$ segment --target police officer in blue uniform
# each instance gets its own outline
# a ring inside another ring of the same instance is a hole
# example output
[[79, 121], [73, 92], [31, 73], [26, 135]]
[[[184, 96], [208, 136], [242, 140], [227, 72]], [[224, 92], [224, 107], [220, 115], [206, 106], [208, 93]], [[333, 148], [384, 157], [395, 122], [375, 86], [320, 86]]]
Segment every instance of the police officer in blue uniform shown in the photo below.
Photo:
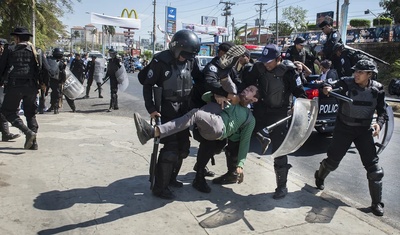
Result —
[[[291, 61], [287, 60], [281, 61], [281, 56], [280, 49], [274, 44], [268, 44], [263, 50], [262, 55], [258, 60], [248, 71], [244, 71], [243, 80], [244, 87], [251, 85], [255, 85], [259, 88], [260, 98], [258, 102], [253, 105], [253, 113], [256, 120], [256, 125], [254, 129], [254, 133], [260, 132], [263, 128], [279, 121], [286, 117], [288, 112], [291, 107], [291, 96], [307, 98], [302, 84], [302, 80], [300, 76], [296, 71], [296, 67]], [[291, 166], [288, 162], [288, 157], [285, 155], [274, 158], [274, 168], [276, 176], [277, 187], [273, 196], [274, 199], [280, 199], [285, 197], [288, 191], [286, 184], [288, 172]], [[284, 140], [287, 130], [285, 125], [278, 125], [269, 134], [272, 144], [272, 148], [273, 152], [277, 150]]]
[[336, 43], [342, 43], [342, 41], [340, 33], [332, 27], [331, 23], [328, 22], [328, 21], [324, 21], [319, 24], [319, 27], [326, 36], [326, 40], [324, 44], [323, 43], [323, 48], [321, 52], [324, 58], [326, 59], [333, 60], [334, 53], [333, 48]]
[[[146, 108], [152, 119], [161, 116], [161, 122], [164, 123], [181, 116], [185, 114], [189, 111], [188, 106], [189, 95], [193, 84], [192, 78], [196, 79], [203, 76], [194, 58], [198, 53], [200, 49], [200, 42], [196, 34], [189, 30], [180, 30], [174, 34], [169, 45], [169, 49], [156, 54], [150, 64], [146, 77], [143, 82], [143, 94]], [[155, 180], [155, 184], [153, 188], [153, 194], [158, 197], [166, 199], [174, 199], [175, 196], [168, 186], [183, 187], [182, 183], [176, 180], [178, 174], [182, 164], [183, 159], [187, 157], [189, 153], [190, 144], [189, 137], [189, 129], [160, 140], [164, 145], [160, 152], [156, 168]], [[161, 112], [157, 112], [154, 102], [152, 90], [154, 86], [162, 87], [162, 93]]]
[[[359, 60], [353, 68], [354, 72], [353, 77], [344, 77], [334, 85], [343, 89], [340, 93], [354, 100], [352, 102], [340, 101], [332, 142], [329, 147], [327, 153], [327, 157], [321, 162], [319, 170], [315, 172], [316, 186], [322, 190], [325, 188], [324, 181], [330, 172], [336, 170], [352, 143], [354, 143], [360, 155], [362, 163], [367, 172], [370, 195], [372, 200], [371, 209], [373, 213], [378, 216], [382, 216], [384, 204], [382, 202], [382, 179], [384, 175], [383, 168], [379, 166], [379, 160], [374, 143], [373, 137], [378, 135], [383, 125], [388, 119], [386, 110], [385, 93], [382, 84], [372, 79], [377, 72], [376, 64], [370, 60]], [[330, 84], [325, 84], [324, 89], [324, 95], [333, 89]], [[377, 114], [376, 122], [371, 125], [375, 110]]]

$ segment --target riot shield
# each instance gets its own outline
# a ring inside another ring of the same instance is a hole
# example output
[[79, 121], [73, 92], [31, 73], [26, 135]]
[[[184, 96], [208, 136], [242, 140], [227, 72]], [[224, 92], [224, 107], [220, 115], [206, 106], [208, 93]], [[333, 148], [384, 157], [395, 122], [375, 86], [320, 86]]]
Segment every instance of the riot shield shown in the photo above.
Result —
[[63, 86], [62, 93], [68, 97], [68, 98], [73, 100], [79, 97], [84, 91], [84, 87], [82, 84], [74, 75], [69, 69], [67, 66], [65, 70], [66, 74], [66, 80]]
[[123, 91], [121, 92], [125, 91], [129, 84], [128, 74], [127, 73], [124, 65], [122, 63], [121, 66], [115, 73], [116, 78], [118, 82], [118, 90]]
[[313, 99], [297, 98], [294, 104], [292, 117], [290, 127], [286, 136], [284, 140], [278, 149], [272, 154], [272, 158], [274, 158], [292, 153], [299, 149], [304, 143], [308, 138], [313, 130], [317, 119], [318, 111], [318, 98]]
[[383, 134], [380, 135], [379, 138], [376, 138], [375, 144], [378, 148], [377, 151], [377, 155], [379, 155], [385, 148], [389, 142], [392, 136], [394, 128], [394, 116], [393, 111], [391, 106], [387, 105], [386, 110], [388, 117], [388, 119], [383, 126], [381, 131], [383, 131]]
[[100, 60], [101, 59], [97, 60], [96, 58], [95, 63], [95, 65], [93, 77], [96, 83], [102, 83], [105, 76], [105, 66], [104, 61]]

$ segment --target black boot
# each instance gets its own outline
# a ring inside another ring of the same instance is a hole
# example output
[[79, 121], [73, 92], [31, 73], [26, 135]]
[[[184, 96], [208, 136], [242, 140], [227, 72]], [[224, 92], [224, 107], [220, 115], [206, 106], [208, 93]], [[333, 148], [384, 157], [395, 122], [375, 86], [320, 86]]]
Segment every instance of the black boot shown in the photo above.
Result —
[[[2, 141], [7, 141], [15, 139], [21, 136], [18, 134], [14, 134], [10, 133], [9, 128], [8, 121], [2, 119], [1, 122], [0, 126], [2, 134]], [[1, 113], [0, 115], [2, 115]]]
[[292, 165], [288, 164], [287, 165], [280, 168], [274, 168], [275, 170], [276, 177], [277, 187], [273, 196], [274, 199], [281, 199], [285, 197], [287, 195], [288, 191], [286, 184], [287, 182], [287, 178], [288, 172]]
[[194, 180], [193, 181], [192, 186], [196, 189], [201, 192], [208, 193], [212, 192], [211, 191], [211, 189], [208, 185], [205, 179], [205, 174], [204, 176], [205, 169], [201, 170], [202, 169], [198, 169], [197, 173], [196, 171], [196, 176]]
[[382, 201], [382, 179], [384, 174], [382, 168], [378, 168], [378, 169], [374, 171], [367, 174], [369, 184], [369, 188], [370, 194], [372, 200], [371, 209], [372, 213], [377, 216], [383, 216], [384, 212], [383, 207], [384, 209], [384, 204], [380, 201]]
[[54, 114], [59, 114], [59, 110], [58, 107], [55, 107], [54, 110]]
[[152, 190], [153, 194], [154, 195], [161, 198], [171, 200], [175, 198], [175, 196], [169, 188], [168, 186], [170, 181], [171, 173], [173, 170], [173, 164], [169, 163], [158, 163], [157, 165], [157, 169], [155, 177], [155, 182], [154, 186]]
[[38, 150], [38, 146], [36, 138], [33, 142], [32, 146], [28, 149], [32, 150]]
[[97, 83], [98, 91], [98, 96], [99, 98], [103, 98], [103, 96], [101, 94], [102, 90], [101, 85], [101, 83]]
[[221, 176], [213, 179], [212, 182], [214, 184], [222, 184], [220, 185], [227, 184], [233, 184], [237, 182], [238, 177], [236, 171], [228, 171], [228, 172]]
[[114, 104], [113, 108], [114, 110], [118, 110], [119, 109], [118, 102], [118, 95], [116, 94], [113, 95], [115, 96], [113, 106]]
[[36, 139], [36, 133], [29, 129], [23, 122], [19, 117], [18, 119], [13, 122], [12, 125], [16, 127], [22, 131], [26, 136], [26, 140], [24, 146], [25, 149], [29, 149], [32, 147], [33, 143]]
[[175, 163], [171, 176], [169, 184], [169, 186], [179, 188], [183, 187], [183, 183], [181, 181], [177, 180], [177, 177], [181, 168], [183, 161], [183, 159], [179, 159], [178, 162]]
[[329, 167], [324, 159], [320, 164], [320, 166], [319, 170], [316, 171], [314, 177], [315, 175], [315, 183], [317, 188], [321, 190], [325, 189], [324, 188], [324, 181], [325, 179], [332, 170], [332, 167]]

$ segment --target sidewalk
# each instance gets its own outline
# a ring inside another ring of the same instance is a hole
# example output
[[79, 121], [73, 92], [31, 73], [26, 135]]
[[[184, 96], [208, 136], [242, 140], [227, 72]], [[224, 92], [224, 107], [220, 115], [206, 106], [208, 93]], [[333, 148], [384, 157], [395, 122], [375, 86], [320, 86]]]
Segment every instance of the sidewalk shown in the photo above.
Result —
[[[184, 183], [184, 187], [175, 190], [177, 198], [174, 202], [153, 197], [149, 188], [148, 171], [152, 142], [142, 146], [137, 139], [133, 119], [106, 115], [62, 112], [58, 115], [47, 114], [38, 115], [39, 129], [38, 137], [39, 151], [23, 150], [24, 136], [13, 142], [0, 142], [0, 234], [9, 235], [36, 234], [198, 234], [327, 234], [399, 234], [400, 231], [384, 223], [370, 213], [365, 213], [334, 196], [327, 190], [322, 192], [315, 189], [313, 185], [306, 185], [289, 172], [289, 194], [283, 200], [273, 200], [272, 195], [276, 186], [273, 166], [256, 154], [250, 152], [245, 168], [244, 183], [222, 186], [214, 185], [208, 180], [213, 192], [209, 194], [199, 193], [190, 185], [194, 177], [193, 167], [198, 145], [196, 141], [192, 141], [191, 155], [184, 161], [179, 177]], [[217, 165], [210, 167], [219, 175], [226, 172], [225, 158], [222, 154], [216, 157]], [[12, 132], [17, 133], [16, 128], [11, 128]]]

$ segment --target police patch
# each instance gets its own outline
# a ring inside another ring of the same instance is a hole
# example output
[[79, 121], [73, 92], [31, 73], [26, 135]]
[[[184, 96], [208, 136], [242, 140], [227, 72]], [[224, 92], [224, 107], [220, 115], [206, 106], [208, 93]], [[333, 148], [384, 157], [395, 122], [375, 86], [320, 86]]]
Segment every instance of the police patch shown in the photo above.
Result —
[[166, 71], [165, 73], [165, 77], [169, 77], [168, 76], [170, 72], [171, 71]]
[[218, 70], [216, 66], [212, 65], [210, 67], [210, 71], [217, 73]]
[[337, 38], [338, 36], [337, 32], [336, 34], [335, 32], [332, 36], [333, 38]]
[[302, 82], [300, 76], [297, 76], [296, 81], [296, 85], [298, 86], [302, 85]]
[[147, 74], [147, 78], [152, 78], [154, 74], [153, 70], [151, 69], [150, 68]]

